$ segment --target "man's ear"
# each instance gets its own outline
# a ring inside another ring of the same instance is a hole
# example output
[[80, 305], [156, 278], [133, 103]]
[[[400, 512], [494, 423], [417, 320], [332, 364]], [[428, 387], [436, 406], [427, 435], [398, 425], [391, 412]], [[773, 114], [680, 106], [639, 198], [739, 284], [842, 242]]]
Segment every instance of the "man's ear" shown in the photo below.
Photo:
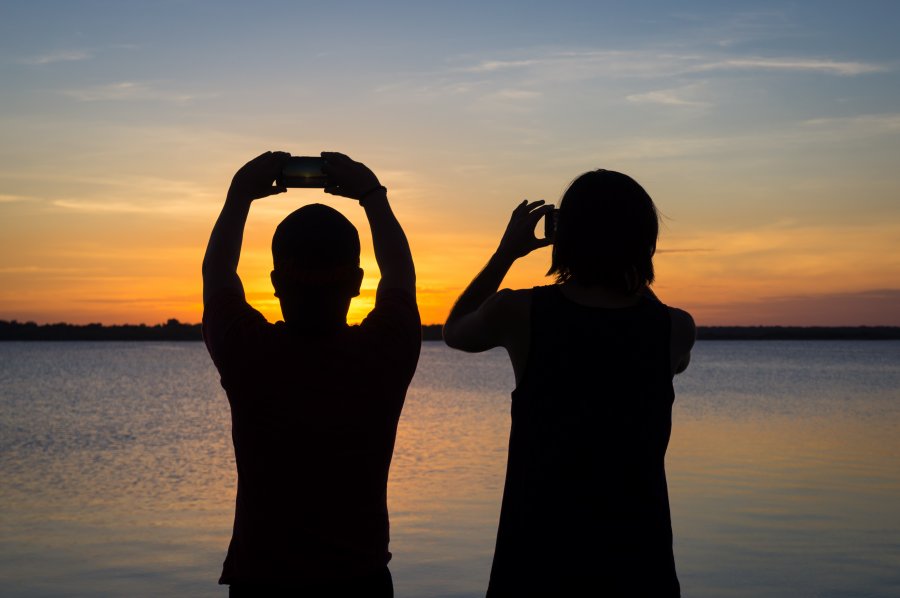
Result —
[[277, 273], [274, 269], [270, 273], [270, 279], [272, 284], [275, 291], [274, 296], [279, 299], [279, 278]]
[[356, 271], [355, 276], [352, 280], [352, 286], [350, 290], [352, 291], [351, 297], [355, 297], [359, 296], [360, 292], [361, 284], [364, 276], [364, 272], [362, 268], [357, 268], [357, 273]]

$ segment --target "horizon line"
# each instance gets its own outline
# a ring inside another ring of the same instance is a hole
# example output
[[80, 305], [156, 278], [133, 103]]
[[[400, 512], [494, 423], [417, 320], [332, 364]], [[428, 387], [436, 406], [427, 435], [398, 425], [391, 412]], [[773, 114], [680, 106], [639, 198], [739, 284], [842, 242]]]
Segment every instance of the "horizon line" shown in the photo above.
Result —
[[[100, 322], [92, 322], [81, 324], [62, 321], [46, 322], [38, 322], [31, 320], [4, 319], [0, 318], [0, 325], [41, 326], [101, 327], [105, 328], [122, 327], [149, 327], [184, 326], [189, 327], [202, 326], [202, 322], [183, 322], [175, 318], [170, 318], [165, 321], [153, 324], [140, 323], [107, 324]], [[731, 328], [783, 328], [816, 329], [824, 328], [829, 329], [870, 329], [875, 328], [900, 329], [900, 325], [892, 324], [866, 324], [848, 325], [814, 324], [810, 325], [794, 324], [698, 324], [696, 329]], [[444, 323], [422, 323], [421, 327], [442, 327]]]

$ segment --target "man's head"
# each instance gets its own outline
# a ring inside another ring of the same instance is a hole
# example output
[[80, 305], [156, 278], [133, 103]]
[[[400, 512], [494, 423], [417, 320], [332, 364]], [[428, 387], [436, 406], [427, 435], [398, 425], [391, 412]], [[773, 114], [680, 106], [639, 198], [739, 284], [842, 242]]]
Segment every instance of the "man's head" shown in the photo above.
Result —
[[286, 321], [310, 323], [320, 322], [330, 327], [338, 317], [344, 323], [351, 298], [358, 295], [363, 274], [359, 266], [360, 246], [359, 234], [353, 224], [336, 210], [322, 204], [311, 204], [298, 209], [285, 218], [276, 229], [272, 242], [274, 268], [271, 278]]
[[641, 186], [630, 177], [621, 173], [602, 169], [583, 174], [570, 185], [561, 200], [553, 250], [551, 270], [547, 273], [556, 276], [558, 283], [572, 280], [586, 286], [599, 285], [609, 289], [631, 294], [639, 291], [654, 280], [653, 256], [655, 252], [658, 233], [658, 214], [651, 198]]

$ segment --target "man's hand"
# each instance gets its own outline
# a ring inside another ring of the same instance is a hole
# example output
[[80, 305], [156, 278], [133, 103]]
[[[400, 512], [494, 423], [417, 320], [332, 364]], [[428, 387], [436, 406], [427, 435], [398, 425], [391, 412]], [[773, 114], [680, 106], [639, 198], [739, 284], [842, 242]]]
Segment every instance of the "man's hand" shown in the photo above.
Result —
[[286, 188], [282, 186], [278, 186], [275, 182], [287, 161], [290, 157], [290, 153], [278, 151], [274, 152], [269, 151], [258, 156], [240, 168], [234, 176], [228, 192], [228, 199], [250, 202], [257, 199], [285, 192]]
[[322, 171], [327, 175], [331, 184], [323, 190], [327, 193], [360, 200], [369, 192], [380, 188], [381, 185], [376, 175], [364, 164], [354, 161], [346, 155], [335, 152], [322, 152], [321, 156], [325, 161]]
[[204, 258], [202, 268], [204, 305], [208, 304], [212, 297], [221, 290], [228, 289], [243, 296], [243, 287], [237, 272], [244, 228], [251, 204], [253, 200], [284, 192], [286, 189], [273, 184], [290, 156], [287, 152], [266, 152], [247, 163], [234, 175], [225, 203], [212, 231]]
[[509, 259], [514, 260], [523, 257], [536, 249], [550, 245], [552, 241], [547, 238], [537, 238], [534, 233], [537, 224], [543, 216], [554, 209], [554, 205], [545, 205], [543, 200], [532, 202], [524, 201], [514, 209], [510, 221], [497, 249], [497, 254]]

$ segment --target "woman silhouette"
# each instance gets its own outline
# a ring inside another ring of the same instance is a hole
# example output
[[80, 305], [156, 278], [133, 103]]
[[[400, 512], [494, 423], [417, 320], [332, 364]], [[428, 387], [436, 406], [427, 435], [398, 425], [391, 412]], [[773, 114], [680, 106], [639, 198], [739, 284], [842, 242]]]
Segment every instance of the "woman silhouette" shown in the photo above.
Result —
[[[636, 181], [618, 172], [599, 170], [580, 175], [564, 193], [558, 211], [542, 202], [524, 202], [516, 207], [495, 254], [458, 299], [443, 329], [448, 346], [475, 353], [499, 346], [507, 348], [515, 373], [508, 466], [488, 596], [680, 596], [672, 548], [672, 533], [664, 463], [671, 427], [674, 375], [687, 368], [696, 331], [689, 313], [662, 304], [648, 288], [654, 279], [653, 259], [658, 233], [658, 214], [650, 197]], [[516, 258], [553, 243], [551, 269], [557, 284], [521, 290], [496, 290]], [[546, 238], [535, 238], [534, 230], [542, 217], [553, 218], [557, 224]]]

